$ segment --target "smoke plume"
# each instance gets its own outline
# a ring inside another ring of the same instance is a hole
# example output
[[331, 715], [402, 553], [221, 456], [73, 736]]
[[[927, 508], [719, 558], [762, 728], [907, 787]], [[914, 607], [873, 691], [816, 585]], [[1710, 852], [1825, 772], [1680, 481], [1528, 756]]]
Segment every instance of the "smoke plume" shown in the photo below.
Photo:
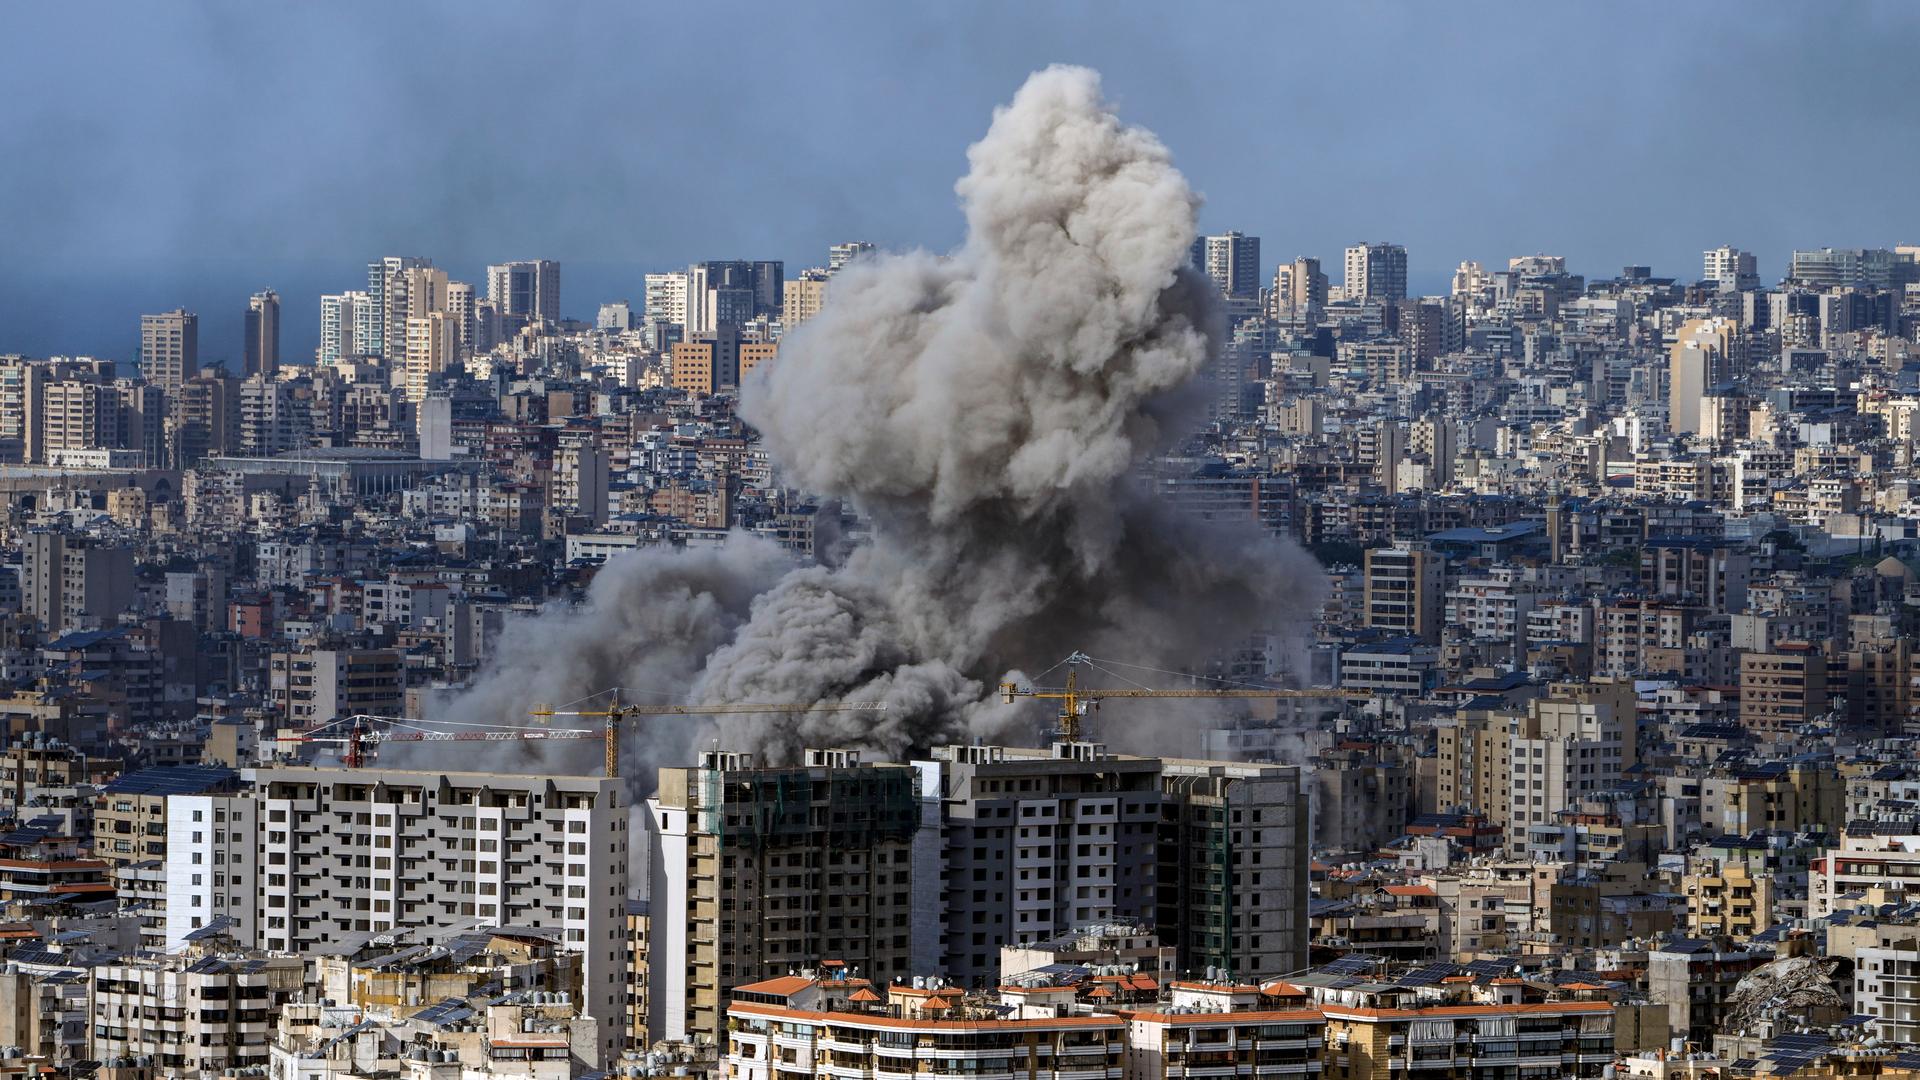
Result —
[[[1202, 523], [1171, 513], [1130, 481], [1138, 463], [1181, 432], [1183, 391], [1219, 344], [1212, 288], [1188, 267], [1198, 200], [1153, 134], [1121, 123], [1103, 102], [1095, 73], [1057, 66], [1033, 75], [969, 152], [970, 171], [956, 186], [969, 228], [963, 246], [947, 256], [916, 252], [857, 261], [835, 275], [824, 311], [791, 333], [743, 389], [741, 407], [790, 483], [858, 510], [872, 524], [867, 540], [835, 564], [775, 572], [759, 547], [740, 543], [721, 556], [638, 554], [608, 568], [581, 611], [530, 623], [515, 643], [530, 650], [482, 683], [468, 701], [485, 705], [544, 684], [558, 700], [633, 681], [633, 667], [693, 674], [689, 700], [700, 702], [884, 701], [888, 710], [723, 720], [722, 745], [781, 761], [806, 746], [864, 746], [888, 755], [958, 737], [1001, 734], [1013, 712], [991, 703], [995, 680], [1018, 665], [1046, 665], [1075, 649], [1166, 667], [1197, 663], [1260, 627], [1287, 626], [1311, 609], [1319, 577], [1307, 555], [1253, 526]], [[1101, 737], [1125, 744], [1124, 714], [1114, 710]], [[563, 645], [586, 647], [583, 657], [562, 657]]]

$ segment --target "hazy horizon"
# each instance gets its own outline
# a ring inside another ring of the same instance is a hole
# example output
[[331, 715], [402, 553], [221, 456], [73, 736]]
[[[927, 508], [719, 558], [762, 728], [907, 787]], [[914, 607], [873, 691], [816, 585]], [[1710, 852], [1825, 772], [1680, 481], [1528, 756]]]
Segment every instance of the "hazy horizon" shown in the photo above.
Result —
[[1202, 227], [1260, 235], [1264, 262], [1317, 254], [1337, 282], [1339, 252], [1353, 241], [1387, 239], [1407, 245], [1415, 290], [1440, 290], [1455, 263], [1551, 252], [1591, 277], [1643, 262], [1665, 277], [1696, 278], [1702, 250], [1728, 242], [1758, 254], [1763, 278], [1777, 280], [1793, 247], [1886, 246], [1920, 237], [1905, 183], [1920, 151], [1898, 136], [1920, 116], [1904, 74], [1920, 8], [1866, 2], [1813, 11], [1722, 3], [1575, 7], [1343, 5], [1334, 9], [985, 4], [921, 9], [862, 3], [800, 9], [718, 4], [673, 11], [591, 3], [555, 8], [491, 4], [261, 8], [208, 2], [162, 6], [83, 4], [10, 9], [0, 41], [0, 85], [11, 106], [0, 126], [0, 233], [11, 256], [0, 270], [0, 352], [132, 357], [139, 314], [184, 305], [200, 313], [205, 358], [235, 357], [248, 294], [272, 286], [284, 297], [283, 356], [304, 362], [316, 342], [319, 293], [363, 287], [365, 262], [389, 254], [424, 254], [470, 282], [487, 262], [544, 257], [562, 261], [564, 312], [589, 318], [600, 301], [640, 298], [640, 275], [704, 258], [783, 258], [791, 271], [824, 261], [827, 244], [846, 239], [946, 250], [961, 234], [951, 189], [969, 144], [1029, 72], [1056, 60], [1097, 67], [1126, 118], [1157, 131], [1206, 202]]

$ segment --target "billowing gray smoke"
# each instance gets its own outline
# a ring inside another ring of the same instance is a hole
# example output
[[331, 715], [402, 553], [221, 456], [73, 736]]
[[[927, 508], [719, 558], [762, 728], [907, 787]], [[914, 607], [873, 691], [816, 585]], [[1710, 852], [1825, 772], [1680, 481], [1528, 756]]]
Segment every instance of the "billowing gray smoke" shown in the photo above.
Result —
[[[639, 555], [607, 570], [580, 611], [531, 623], [513, 642], [522, 649], [461, 704], [493, 708], [534, 688], [560, 701], [612, 685], [656, 685], [673, 671], [697, 672], [687, 699], [700, 702], [884, 700], [886, 713], [826, 713], [722, 722], [722, 744], [780, 761], [806, 746], [865, 746], [889, 754], [969, 734], [994, 735], [1011, 713], [992, 703], [993, 682], [1014, 666], [1048, 665], [1075, 648], [1168, 668], [1197, 662], [1259, 627], [1286, 626], [1312, 608], [1319, 578], [1307, 555], [1253, 528], [1205, 525], [1171, 515], [1128, 483], [1133, 466], [1177, 433], [1182, 388], [1203, 367], [1219, 337], [1211, 290], [1187, 267], [1198, 201], [1153, 134], [1123, 125], [1105, 106], [1093, 71], [1058, 66], [1033, 75], [969, 153], [970, 173], [956, 185], [969, 224], [966, 243], [948, 257], [915, 252], [860, 261], [836, 274], [825, 310], [782, 341], [779, 358], [743, 387], [742, 414], [759, 428], [786, 481], [857, 508], [871, 523], [870, 538], [837, 565], [795, 568], [773, 580], [765, 553], [744, 543], [722, 555]], [[1113, 713], [1101, 736], [1124, 745], [1123, 714]]]

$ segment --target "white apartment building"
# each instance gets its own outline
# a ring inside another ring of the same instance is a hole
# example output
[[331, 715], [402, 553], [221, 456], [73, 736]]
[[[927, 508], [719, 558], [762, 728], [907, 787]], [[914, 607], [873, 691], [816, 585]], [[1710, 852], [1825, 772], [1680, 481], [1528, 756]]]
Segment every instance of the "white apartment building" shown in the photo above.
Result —
[[1462, 579], [1452, 584], [1445, 594], [1445, 616], [1447, 625], [1464, 627], [1474, 639], [1521, 643], [1532, 612], [1545, 596], [1545, 590], [1538, 583], [1526, 580], [1521, 569], [1500, 566], [1489, 571], [1484, 576]]
[[91, 1052], [104, 1059], [152, 1056], [156, 1075], [171, 1077], [232, 1076], [235, 1070], [267, 1066], [276, 1013], [302, 989], [304, 962], [296, 957], [237, 959], [208, 956], [137, 959], [95, 967], [90, 973]]
[[321, 311], [320, 343], [316, 356], [317, 363], [324, 366], [334, 365], [360, 354], [365, 319], [370, 313], [370, 300], [365, 292], [351, 291], [342, 293], [322, 295], [320, 299]]
[[622, 1018], [628, 849], [626, 788], [621, 778], [339, 768], [282, 767], [248, 771], [253, 790], [235, 797], [184, 796], [169, 808], [167, 944], [176, 949], [193, 929], [225, 914], [240, 945], [274, 951], [304, 952], [348, 934], [469, 920], [550, 931], [584, 960], [582, 1010], [600, 1022], [607, 1056], [617, 1055]]
[[645, 274], [644, 316], [647, 322], [664, 322], [685, 326], [688, 314], [689, 275], [684, 271]]
[[1757, 288], [1759, 282], [1755, 255], [1729, 246], [1722, 247], [1706, 250], [1703, 254], [1703, 280], [1725, 284], [1737, 289]]
[[1809, 918], [1823, 918], [1847, 906], [1848, 902], [1840, 898], [1851, 892], [1879, 888], [1892, 893], [1887, 902], [1910, 903], [1920, 899], [1920, 835], [1853, 835], [1842, 835], [1840, 846], [1829, 849], [1811, 865], [1809, 875]]
[[1871, 1018], [1874, 1034], [1888, 1043], [1920, 1043], [1920, 950], [1916, 950], [1910, 927], [1890, 926], [1878, 930], [1882, 940], [1879, 945], [1854, 949], [1854, 1007], [1857, 1012]]
[[415, 403], [424, 400], [434, 380], [453, 363], [457, 354], [457, 328], [453, 318], [443, 311], [432, 311], [422, 316], [405, 319], [405, 329], [403, 383], [407, 399]]
[[259, 921], [258, 840], [259, 808], [249, 793], [169, 795], [167, 799], [166, 828], [164, 950], [172, 954], [186, 947], [193, 932], [214, 925], [218, 919], [228, 920], [228, 933], [243, 945], [258, 940]]

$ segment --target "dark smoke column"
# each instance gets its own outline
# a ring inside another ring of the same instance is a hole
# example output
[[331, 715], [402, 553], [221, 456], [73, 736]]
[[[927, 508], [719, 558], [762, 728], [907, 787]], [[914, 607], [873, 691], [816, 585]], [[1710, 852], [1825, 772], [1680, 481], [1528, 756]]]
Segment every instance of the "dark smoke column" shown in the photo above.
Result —
[[[487, 674], [447, 710], [452, 718], [511, 723], [535, 701], [568, 702], [620, 685], [700, 703], [886, 701], [885, 713], [818, 713], [721, 721], [719, 744], [778, 764], [807, 746], [863, 747], [890, 758], [947, 739], [997, 735], [1010, 716], [992, 701], [993, 681], [1020, 665], [1049, 664], [1074, 649], [1174, 669], [1234, 646], [1252, 629], [1286, 630], [1317, 602], [1319, 568], [1297, 548], [1244, 526], [1203, 525], [1167, 514], [1128, 482], [1135, 465], [1180, 431], [1181, 389], [1208, 359], [1219, 335], [1209, 287], [1187, 267], [1198, 202], [1156, 137], [1120, 123], [1100, 97], [1097, 76], [1082, 68], [1053, 68], [1032, 76], [970, 152], [970, 172], [956, 186], [969, 225], [966, 243], [946, 257], [920, 252], [862, 259], [838, 273], [825, 310], [784, 339], [777, 362], [757, 369], [741, 403], [788, 482], [856, 506], [872, 523], [869, 539], [838, 565], [796, 567], [768, 542], [737, 536], [721, 551], [644, 550], [609, 561], [581, 605], [512, 624]], [[711, 733], [670, 719], [629, 725], [624, 766], [639, 790], [652, 790], [655, 764], [683, 764]], [[1157, 740], [1140, 730], [1162, 713], [1143, 711], [1114, 716], [1098, 736], [1122, 747], [1193, 751], [1198, 726], [1163, 723]], [[540, 771], [543, 762], [506, 751], [487, 767]]]
[[876, 727], [868, 714], [811, 714], [797, 725], [722, 724], [733, 746], [785, 758], [804, 745], [866, 745], [889, 753], [991, 727], [1000, 718], [981, 702], [999, 672], [1085, 647], [1151, 663], [1193, 662], [1253, 628], [1304, 612], [1318, 581], [1309, 559], [1251, 529], [1223, 532], [1170, 519], [1132, 493], [1128, 472], [1169, 435], [1160, 419], [1216, 346], [1217, 322], [1208, 291], [1187, 269], [1198, 201], [1153, 134], [1121, 123], [1101, 98], [1098, 77], [1086, 68], [1053, 67], [1031, 77], [969, 153], [970, 171], [956, 186], [969, 226], [964, 246], [947, 257], [919, 252], [864, 260], [839, 274], [826, 309], [783, 341], [780, 358], [744, 390], [743, 407], [791, 484], [848, 501], [873, 520], [872, 540], [839, 567], [798, 569], [756, 600], [741, 631], [713, 654], [694, 693], [699, 701], [885, 700], [891, 706]]

